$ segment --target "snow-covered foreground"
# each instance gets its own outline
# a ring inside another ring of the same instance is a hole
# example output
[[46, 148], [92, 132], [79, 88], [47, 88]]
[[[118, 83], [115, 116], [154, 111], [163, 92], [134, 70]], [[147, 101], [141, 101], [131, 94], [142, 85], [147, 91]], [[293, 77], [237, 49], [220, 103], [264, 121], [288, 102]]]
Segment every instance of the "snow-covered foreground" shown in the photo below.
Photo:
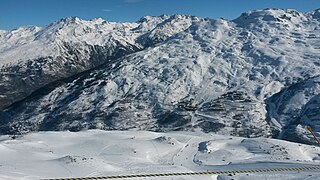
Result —
[[[103, 176], [134, 174], [178, 172], [254, 169], [303, 166], [307, 164], [316, 165], [320, 163], [320, 148], [306, 145], [271, 139], [259, 138], [249, 139], [245, 138], [188, 132], [181, 132], [159, 133], [144, 131], [111, 131], [91, 130], [79, 132], [45, 132], [31, 133], [13, 140], [8, 136], [0, 136], [0, 179], [36, 179], [45, 178]], [[211, 175], [201, 176], [201, 179], [250, 179], [263, 178], [296, 179], [307, 178], [314, 179], [319, 178], [319, 171], [305, 171], [293, 172], [252, 173], [217, 175]], [[199, 176], [162, 177], [157, 179], [199, 179]]]

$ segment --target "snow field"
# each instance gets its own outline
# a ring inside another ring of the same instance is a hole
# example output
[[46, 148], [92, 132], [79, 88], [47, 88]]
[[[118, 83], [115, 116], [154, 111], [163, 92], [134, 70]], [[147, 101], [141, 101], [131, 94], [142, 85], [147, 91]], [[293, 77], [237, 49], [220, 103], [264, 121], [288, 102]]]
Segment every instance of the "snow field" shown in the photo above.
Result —
[[[320, 163], [319, 147], [297, 144], [279, 140], [260, 138], [248, 139], [244, 138], [200, 133], [184, 132], [160, 133], [144, 131], [112, 131], [91, 130], [79, 132], [45, 132], [31, 133], [15, 139], [5, 136], [0, 136], [0, 179], [29, 179], [75, 177], [84, 177], [118, 175], [160, 173], [204, 171], [225, 170], [234, 170], [301, 166], [305, 164], [316, 165]], [[206, 175], [200, 177], [206, 179], [229, 179], [236, 177], [240, 179], [264, 177], [284, 178], [283, 172], [270, 173], [221, 175]], [[290, 177], [314, 177], [315, 172], [309, 171], [302, 172], [284, 172]], [[153, 178], [156, 179], [197, 179], [197, 176], [181, 177]]]

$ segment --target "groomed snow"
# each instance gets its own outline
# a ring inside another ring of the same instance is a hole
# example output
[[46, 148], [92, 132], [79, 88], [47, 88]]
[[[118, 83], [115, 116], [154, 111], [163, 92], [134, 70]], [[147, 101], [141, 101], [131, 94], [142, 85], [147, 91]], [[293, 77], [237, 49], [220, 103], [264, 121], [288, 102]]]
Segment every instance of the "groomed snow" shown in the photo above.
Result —
[[[201, 171], [254, 169], [303, 166], [307, 164], [319, 165], [320, 159], [320, 147], [304, 145], [278, 140], [262, 138], [254, 138], [248, 139], [244, 138], [191, 132], [178, 132], [160, 133], [144, 131], [112, 131], [90, 130], [79, 132], [44, 132], [32, 133], [13, 139], [8, 136], [0, 136], [0, 179], [34, 179], [49, 178], [102, 176], [136, 174]], [[153, 178], [152, 179], [264, 179], [315, 179], [319, 177], [319, 172], [314, 171], [286, 172], [235, 174], [218, 175], [169, 177]]]

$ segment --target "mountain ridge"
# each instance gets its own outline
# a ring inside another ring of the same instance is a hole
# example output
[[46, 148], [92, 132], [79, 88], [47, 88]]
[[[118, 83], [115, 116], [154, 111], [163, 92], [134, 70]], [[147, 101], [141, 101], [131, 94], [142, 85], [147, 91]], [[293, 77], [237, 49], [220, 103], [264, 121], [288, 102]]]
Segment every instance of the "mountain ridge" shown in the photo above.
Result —
[[[0, 41], [4, 45], [0, 47], [3, 50], [0, 59], [0, 64], [3, 72], [9, 72], [9, 74], [5, 73], [0, 74], [2, 81], [15, 82], [22, 84], [27, 87], [20, 87], [20, 91], [7, 97], [6, 93], [8, 93], [7, 89], [13, 89], [10, 83], [0, 83], [0, 101], [1, 103], [0, 110], [12, 103], [16, 100], [20, 100], [29, 95], [35, 90], [52, 81], [67, 77], [98, 66], [108, 61], [108, 59], [116, 59], [120, 57], [143, 49], [152, 44], [142, 44], [138, 38], [152, 30], [155, 26], [169, 17], [160, 17], [151, 19], [147, 22], [135, 23], [111, 23], [99, 20], [85, 21], [75, 17], [68, 17], [57, 21], [43, 28], [29, 27], [26, 29], [31, 32], [24, 37], [19, 35], [16, 39], [15, 34], [19, 33], [23, 28], [10, 31]], [[23, 45], [16, 47], [10, 44], [16, 45], [19, 41]], [[34, 78], [40, 78], [34, 83], [32, 82]], [[174, 30], [168, 34], [176, 34]], [[167, 39], [165, 38], [159, 39], [158, 42]], [[149, 35], [145, 39], [154, 37]], [[24, 69], [26, 65], [29, 69]], [[22, 74], [23, 78], [18, 75]], [[17, 75], [10, 73], [13, 72]]]

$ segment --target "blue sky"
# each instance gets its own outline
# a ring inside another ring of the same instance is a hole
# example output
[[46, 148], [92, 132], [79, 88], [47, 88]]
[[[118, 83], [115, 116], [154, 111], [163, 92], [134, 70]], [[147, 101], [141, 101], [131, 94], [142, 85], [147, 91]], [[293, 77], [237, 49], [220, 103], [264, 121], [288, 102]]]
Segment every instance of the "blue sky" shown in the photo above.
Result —
[[109, 21], [136, 21], [145, 15], [178, 14], [189, 14], [203, 17], [207, 17], [216, 19], [222, 17], [228, 19], [233, 19], [237, 17], [243, 12], [254, 9], [275, 8], [289, 8], [296, 9], [303, 12], [311, 11], [320, 8], [320, 0], [0, 0], [0, 29], [13, 29], [20, 26], [29, 25], [34, 25], [43, 26], [49, 24], [54, 21], [69, 16], [75, 16], [87, 20], [99, 17]]

